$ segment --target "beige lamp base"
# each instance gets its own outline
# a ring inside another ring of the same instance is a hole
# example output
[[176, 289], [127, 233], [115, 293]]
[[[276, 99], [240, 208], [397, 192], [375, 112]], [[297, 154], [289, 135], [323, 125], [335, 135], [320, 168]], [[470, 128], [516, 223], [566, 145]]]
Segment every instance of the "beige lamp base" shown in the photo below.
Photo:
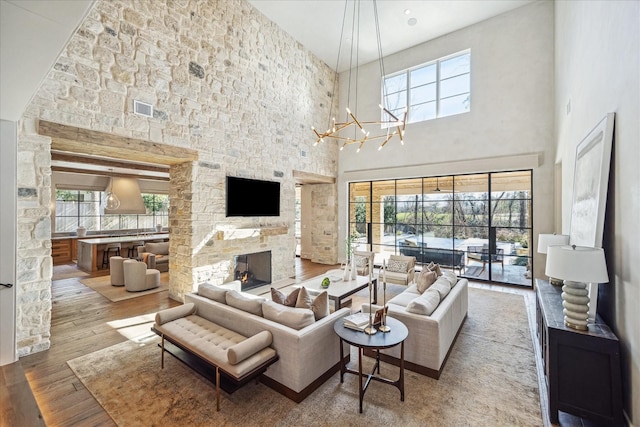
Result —
[[565, 280], [562, 289], [563, 312], [565, 325], [573, 329], [582, 330], [588, 330], [588, 322], [589, 300], [588, 293], [585, 283]]

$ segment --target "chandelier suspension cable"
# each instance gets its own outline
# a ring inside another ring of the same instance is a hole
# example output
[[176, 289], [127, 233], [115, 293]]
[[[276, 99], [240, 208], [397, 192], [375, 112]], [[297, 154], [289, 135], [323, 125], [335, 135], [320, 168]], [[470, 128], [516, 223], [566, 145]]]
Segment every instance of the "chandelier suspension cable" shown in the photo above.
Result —
[[[400, 119], [379, 103], [382, 117], [386, 115], [390, 118], [386, 120], [380, 119], [368, 121], [359, 121], [356, 117], [358, 113], [358, 93], [360, 22], [361, 14], [361, 0], [352, 1], [353, 5], [352, 12], [351, 42], [347, 88], [346, 118], [345, 122], [337, 122], [334, 116], [326, 132], [320, 133], [312, 126], [313, 131], [317, 138], [314, 146], [320, 142], [324, 142], [324, 138], [329, 138], [342, 143], [341, 150], [348, 144], [359, 143], [357, 153], [361, 150], [365, 142], [377, 139], [384, 140], [378, 149], [379, 150], [390, 140], [398, 134], [401, 144], [404, 144], [403, 138], [407, 114], [405, 110], [403, 119]], [[383, 84], [383, 102], [386, 102], [386, 85], [384, 81], [384, 65], [382, 55], [382, 48], [376, 0], [372, 0], [374, 11], [376, 38], [380, 71]], [[348, 0], [345, 2], [336, 69], [337, 73], [342, 45], [342, 38], [344, 34]], [[386, 129], [385, 133], [370, 137], [370, 132], [362, 125], [373, 126], [379, 126]], [[351, 87], [355, 65], [355, 108], [353, 112], [349, 109], [351, 101]], [[351, 125], [354, 129], [354, 137], [346, 136], [340, 132], [347, 131]], [[363, 135], [358, 137], [358, 128]], [[333, 109], [333, 97], [331, 103], [331, 113]], [[334, 95], [337, 78], [334, 82]], [[397, 130], [390, 130], [395, 126]]]
[[[335, 68], [336, 72], [336, 76], [333, 83], [333, 90], [330, 103], [329, 116], [327, 131], [328, 133], [332, 128], [335, 133], [335, 117], [333, 114], [333, 106], [335, 98], [337, 93], [338, 87], [338, 77], [337, 72], [339, 65], [342, 48], [342, 40], [343, 40], [345, 24], [346, 20], [347, 2], [345, 0], [341, 30]], [[317, 145], [318, 141], [317, 142], [313, 145]]]

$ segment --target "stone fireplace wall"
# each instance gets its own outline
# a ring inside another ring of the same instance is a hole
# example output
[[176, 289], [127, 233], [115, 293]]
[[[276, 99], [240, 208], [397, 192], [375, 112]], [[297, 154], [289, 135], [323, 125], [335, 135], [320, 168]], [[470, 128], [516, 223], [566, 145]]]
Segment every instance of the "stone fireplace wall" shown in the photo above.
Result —
[[[314, 146], [310, 125], [323, 126], [337, 110], [337, 99], [332, 102], [336, 73], [245, 1], [212, 1], [178, 0], [158, 1], [98, 0], [60, 55], [26, 111], [23, 122], [30, 123], [37, 119], [158, 143], [198, 150], [199, 161], [172, 166], [170, 198], [170, 297], [180, 300], [202, 280], [220, 283], [231, 278], [234, 254], [272, 250], [273, 281], [294, 275], [294, 221], [295, 198], [293, 170], [336, 177], [338, 150], [334, 142]], [[37, 193], [40, 205], [28, 211], [30, 232], [19, 233], [18, 247], [38, 246], [33, 255], [18, 251], [18, 289], [35, 288], [17, 307], [23, 313], [17, 321], [21, 355], [48, 347], [51, 297], [49, 289], [51, 281], [50, 241], [46, 224], [50, 220], [47, 196], [52, 190], [46, 178], [50, 160], [46, 144], [34, 149], [35, 128], [30, 126], [19, 135], [18, 150], [21, 157], [33, 154], [34, 162], [20, 161], [18, 174], [41, 176], [30, 187]], [[225, 218], [225, 180], [226, 174], [281, 182], [281, 217]], [[134, 99], [155, 105], [152, 119], [133, 114]], [[337, 220], [324, 218], [323, 235], [336, 234]], [[323, 240], [323, 262], [333, 263], [330, 245]], [[35, 265], [34, 278], [20, 274]], [[39, 316], [26, 315], [27, 310], [37, 311]]]

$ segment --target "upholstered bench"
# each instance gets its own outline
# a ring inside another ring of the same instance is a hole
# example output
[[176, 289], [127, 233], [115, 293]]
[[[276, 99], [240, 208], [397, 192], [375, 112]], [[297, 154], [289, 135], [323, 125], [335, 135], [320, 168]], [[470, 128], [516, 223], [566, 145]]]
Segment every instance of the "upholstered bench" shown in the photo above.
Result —
[[220, 411], [220, 373], [224, 374], [231, 381], [239, 385], [243, 384], [266, 371], [267, 367], [278, 360], [278, 356], [273, 348], [269, 347], [272, 341], [272, 334], [268, 331], [262, 331], [248, 338], [233, 331], [220, 326], [197, 315], [195, 306], [192, 302], [183, 305], [160, 311], [156, 314], [155, 321], [152, 331], [161, 336], [161, 368], [164, 369], [165, 339], [184, 351], [192, 354], [201, 360], [215, 368], [216, 388], [216, 408]]

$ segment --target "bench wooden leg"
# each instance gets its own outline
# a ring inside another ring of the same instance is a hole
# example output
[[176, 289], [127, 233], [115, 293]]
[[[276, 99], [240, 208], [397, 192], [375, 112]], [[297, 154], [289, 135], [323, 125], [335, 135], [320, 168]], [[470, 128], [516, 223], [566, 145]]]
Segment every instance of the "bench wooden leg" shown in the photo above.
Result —
[[164, 335], [161, 335], [161, 369], [164, 369], [164, 355], [165, 351], [164, 346]]
[[220, 378], [219, 369], [220, 368], [216, 367], [216, 401], [217, 411], [220, 411]]

